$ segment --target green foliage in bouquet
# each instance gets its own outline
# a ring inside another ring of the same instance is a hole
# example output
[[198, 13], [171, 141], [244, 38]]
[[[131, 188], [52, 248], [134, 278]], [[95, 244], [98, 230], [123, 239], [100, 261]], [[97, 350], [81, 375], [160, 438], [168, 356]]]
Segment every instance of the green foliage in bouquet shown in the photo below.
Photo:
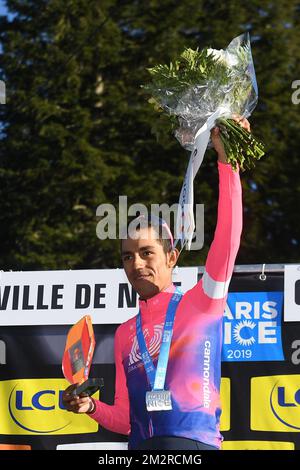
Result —
[[[248, 44], [239, 46], [231, 57], [231, 61], [224, 51], [216, 51], [206, 48], [202, 50], [186, 48], [179, 57], [168, 65], [160, 64], [147, 70], [151, 75], [152, 81], [142, 87], [153, 96], [148, 100], [155, 110], [161, 113], [160, 119], [152, 130], [157, 136], [167, 129], [166, 121], [163, 116], [167, 113], [170, 119], [169, 129], [173, 131], [178, 125], [177, 117], [179, 117], [181, 126], [189, 128], [190, 120], [195, 126], [195, 121], [200, 121], [208, 112], [212, 113], [220, 106], [224, 104], [230, 108], [230, 115], [217, 119], [216, 125], [220, 127], [221, 137], [229, 162], [235, 170], [238, 164], [242, 171], [255, 166], [254, 161], [260, 159], [264, 154], [264, 146], [254, 138], [252, 134], [246, 131], [232, 118], [234, 114], [243, 115], [251, 90], [252, 85], [248, 73], [249, 56], [251, 52]], [[187, 113], [181, 113], [186, 104]]]
[[247, 168], [249, 169], [255, 166], [254, 159], [258, 160], [265, 154], [263, 144], [255, 139], [252, 134], [240, 126], [235, 120], [221, 118], [217, 120], [217, 124], [220, 129], [220, 135], [225, 151], [227, 158], [227, 162], [230, 163], [233, 169], [237, 171], [237, 162], [241, 170], [243, 171]]
[[194, 86], [200, 85], [211, 78], [217, 80], [220, 85], [226, 83], [227, 76], [226, 65], [220, 61], [214, 59], [214, 55], [208, 52], [207, 48], [200, 51], [198, 49], [194, 50], [187, 48], [183, 52], [178, 59], [168, 65], [161, 64], [147, 70], [152, 74], [152, 83], [143, 87], [160, 100], [166, 100], [164, 90], [168, 90], [173, 94], [178, 97], [180, 93], [185, 92], [187, 88]]

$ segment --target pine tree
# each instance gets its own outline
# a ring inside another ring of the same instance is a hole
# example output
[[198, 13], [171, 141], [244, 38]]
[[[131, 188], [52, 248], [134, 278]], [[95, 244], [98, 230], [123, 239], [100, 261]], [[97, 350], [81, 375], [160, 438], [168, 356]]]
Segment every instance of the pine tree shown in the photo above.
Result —
[[69, 268], [92, 265], [104, 261], [95, 232], [95, 213], [97, 205], [105, 200], [105, 187], [115, 175], [106, 162], [106, 155], [99, 145], [95, 145], [95, 135], [101, 132], [99, 106], [101, 99], [99, 84], [103, 63], [113, 62], [114, 56], [110, 57], [110, 50], [117, 39], [106, 37], [104, 46], [105, 54], [101, 53], [102, 31], [109, 21], [108, 12], [98, 7], [100, 2], [93, 2], [87, 10], [85, 1], [8, 1], [8, 6], [15, 18], [11, 21], [2, 21], [1, 36], [3, 47], [2, 64], [8, 91], [7, 105], [3, 107], [2, 119], [5, 123], [4, 136], [1, 143], [1, 236], [2, 268], [7, 269], [40, 269]]
[[[147, 68], [172, 60], [186, 47], [201, 49], [205, 47], [224, 48], [232, 38], [245, 31], [250, 32], [259, 91], [259, 103], [250, 120], [254, 134], [266, 144], [267, 158], [261, 160], [254, 170], [242, 175], [244, 191], [244, 231], [237, 263], [284, 262], [299, 262], [300, 229], [296, 217], [300, 192], [298, 144], [299, 122], [299, 107], [291, 103], [292, 82], [298, 79], [300, 52], [299, 6], [296, 0], [281, 0], [271, 4], [266, 0], [244, 3], [231, 0], [225, 3], [208, 0], [163, 1], [93, 0], [87, 2], [79, 0], [9, 0], [7, 4], [14, 19], [2, 19], [0, 24], [1, 56], [1, 72], [7, 88], [7, 104], [0, 106], [2, 128], [0, 149], [1, 245], [0, 262], [2, 269], [45, 269], [115, 267], [119, 265], [118, 242], [99, 240], [96, 236], [96, 207], [106, 201], [117, 206], [119, 195], [128, 195], [128, 203], [177, 203], [189, 156], [172, 135], [165, 131], [163, 119], [158, 142], [150, 128], [156, 128], [157, 115], [148, 104], [146, 94], [140, 86], [148, 80]], [[209, 150], [195, 181], [195, 202], [205, 203], [205, 248], [199, 252], [182, 252], [180, 265], [198, 265], [203, 263], [212, 239], [216, 220], [217, 190], [216, 154]]]

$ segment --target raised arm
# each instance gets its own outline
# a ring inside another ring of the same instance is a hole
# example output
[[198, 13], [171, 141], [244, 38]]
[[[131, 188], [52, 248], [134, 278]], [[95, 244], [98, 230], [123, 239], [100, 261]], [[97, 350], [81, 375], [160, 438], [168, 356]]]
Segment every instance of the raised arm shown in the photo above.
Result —
[[[232, 169], [231, 165], [226, 163], [226, 156], [220, 139], [218, 136], [218, 130], [214, 130], [212, 134], [213, 143], [218, 155], [219, 191], [217, 223], [213, 241], [210, 247], [205, 266], [204, 274], [196, 286], [188, 293], [191, 297], [191, 301], [201, 304], [201, 310], [218, 313], [223, 313], [225, 303], [237, 253], [239, 248], [242, 228], [242, 193], [239, 170], [235, 171]], [[241, 124], [250, 131], [249, 122], [245, 119]]]
[[226, 164], [218, 161], [219, 181], [219, 190], [218, 213], [217, 223], [213, 240], [206, 261], [204, 274], [201, 280], [203, 292], [208, 298], [216, 300], [220, 299], [224, 299], [227, 293], [234, 266], [235, 259], [239, 248], [242, 228], [242, 194], [239, 173], [232, 170], [231, 165]]

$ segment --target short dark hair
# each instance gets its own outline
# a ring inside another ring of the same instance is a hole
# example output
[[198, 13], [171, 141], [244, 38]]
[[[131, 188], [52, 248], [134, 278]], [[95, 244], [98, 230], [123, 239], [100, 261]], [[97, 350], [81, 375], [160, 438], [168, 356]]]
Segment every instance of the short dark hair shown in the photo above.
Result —
[[171, 232], [165, 221], [163, 219], [159, 218], [159, 222], [157, 223], [150, 218], [150, 216], [149, 216], [147, 221], [148, 223], [147, 227], [152, 227], [158, 236], [158, 240], [159, 242], [162, 246], [165, 253], [166, 254], [170, 252], [174, 249], [173, 243], [173, 239], [172, 237], [172, 241], [170, 237]]
[[[174, 249], [174, 245], [172, 233], [169, 227], [164, 219], [149, 214], [148, 216], [141, 215], [137, 217], [128, 223], [126, 234], [128, 234], [129, 230], [129, 226], [133, 221], [140, 220], [136, 228], [137, 232], [142, 228], [153, 228], [157, 236], [157, 240], [162, 246], [165, 254], [170, 253]], [[122, 239], [121, 241], [121, 249], [122, 247]]]

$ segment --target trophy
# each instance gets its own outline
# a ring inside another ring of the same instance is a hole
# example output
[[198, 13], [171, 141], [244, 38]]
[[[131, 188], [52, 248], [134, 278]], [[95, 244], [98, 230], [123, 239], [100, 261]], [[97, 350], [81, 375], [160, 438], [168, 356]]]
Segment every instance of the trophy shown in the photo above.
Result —
[[88, 378], [93, 355], [95, 347], [95, 340], [91, 317], [88, 315], [82, 318], [74, 325], [70, 329], [67, 336], [65, 349], [62, 362], [62, 370], [65, 378], [72, 384], [78, 384], [72, 391], [72, 395], [85, 396], [91, 396], [98, 390], [103, 387], [104, 383], [103, 379], [90, 379]]

